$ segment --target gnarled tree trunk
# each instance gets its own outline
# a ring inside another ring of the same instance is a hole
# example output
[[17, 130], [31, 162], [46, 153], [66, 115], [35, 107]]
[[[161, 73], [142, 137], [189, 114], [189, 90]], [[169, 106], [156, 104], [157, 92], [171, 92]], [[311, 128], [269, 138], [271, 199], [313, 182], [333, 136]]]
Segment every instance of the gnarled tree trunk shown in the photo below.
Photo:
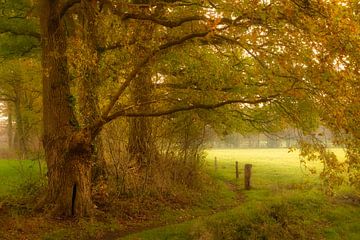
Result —
[[91, 196], [91, 157], [92, 151], [90, 141], [90, 136], [87, 136], [85, 131], [75, 133], [64, 151], [64, 147], [60, 141], [54, 141], [54, 144], [51, 144], [51, 149], [46, 146], [46, 158], [48, 166], [48, 201], [55, 205], [52, 212], [56, 215], [65, 216], [85, 216], [91, 214], [92, 205]]
[[90, 159], [92, 152], [91, 144], [92, 140], [91, 131], [86, 129], [80, 130], [74, 112], [71, 102], [72, 99], [69, 84], [70, 79], [66, 54], [67, 45], [66, 34], [63, 21], [62, 22], [63, 7], [58, 1], [46, 0], [41, 0], [41, 14], [42, 56], [43, 78], [43, 96], [44, 146], [45, 154], [48, 170], [48, 183], [47, 202], [54, 205], [54, 214], [64, 216], [81, 216], [88, 215], [91, 209], [91, 164]]

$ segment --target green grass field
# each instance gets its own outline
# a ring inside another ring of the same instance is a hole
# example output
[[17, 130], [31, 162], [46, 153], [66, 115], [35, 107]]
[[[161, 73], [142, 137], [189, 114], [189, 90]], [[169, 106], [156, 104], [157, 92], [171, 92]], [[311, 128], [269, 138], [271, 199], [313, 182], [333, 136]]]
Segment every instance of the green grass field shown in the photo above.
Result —
[[[344, 187], [337, 189], [335, 196], [330, 197], [324, 194], [322, 187], [322, 183], [317, 174], [313, 175], [304, 169], [296, 152], [288, 153], [288, 149], [215, 149], [207, 151], [207, 157], [205, 163], [205, 170], [212, 180], [204, 183], [213, 191], [207, 191], [201, 202], [187, 208], [177, 210], [165, 209], [159, 216], [164, 222], [177, 223], [142, 231], [117, 239], [146, 239], [153, 240], [172, 239], [187, 240], [204, 239], [208, 240], [227, 239], [343, 239], [360, 240], [360, 201], [351, 201], [359, 199], [359, 192], [349, 187]], [[20, 161], [0, 160], [0, 198], [9, 195], [15, 195], [17, 187], [30, 179], [36, 179], [39, 175], [38, 163], [31, 161]], [[102, 223], [87, 224], [83, 223], [81, 232], [76, 226], [71, 230], [67, 228], [54, 229], [44, 235], [43, 239], [88, 239], [76, 237], [96, 235], [99, 230], [109, 228]], [[249, 192], [243, 189], [243, 168], [246, 163], [252, 164], [252, 188]], [[237, 160], [239, 164], [240, 175], [239, 179], [235, 179], [235, 164]], [[344, 158], [344, 152], [340, 149], [332, 149], [340, 158]], [[313, 166], [320, 170], [322, 165], [313, 162]], [[215, 156], [217, 160], [217, 171], [214, 166]], [[114, 229], [119, 228], [114, 223]]]
[[39, 178], [40, 172], [39, 165], [37, 161], [33, 161], [7, 160], [0, 160], [0, 197], [5, 196], [10, 194], [15, 195], [19, 187], [26, 182]]
[[[252, 164], [253, 184], [255, 188], [266, 188], [272, 186], [296, 183], [297, 184], [312, 181], [317, 181], [318, 179], [317, 175], [310, 174], [310, 172], [306, 170], [304, 166], [300, 164], [300, 159], [297, 152], [291, 152], [287, 149], [283, 148], [284, 149], [219, 149], [207, 151], [207, 165], [211, 171], [214, 164], [215, 156], [218, 160], [218, 176], [229, 180], [235, 178], [235, 162], [238, 161], [240, 173], [244, 172], [242, 167], [246, 164]], [[340, 159], [344, 159], [344, 152], [340, 149], [332, 149]], [[311, 167], [315, 167], [317, 170], [321, 170], [321, 163], [310, 163]]]
[[[183, 223], [154, 229], [129, 236], [124, 239], [237, 239], [351, 239], [355, 240], [360, 239], [360, 206], [343, 201], [340, 195], [336, 197], [328, 197], [321, 191], [321, 182], [317, 174], [311, 174], [300, 165], [300, 160], [296, 152], [288, 153], [288, 149], [218, 149], [207, 151], [207, 157], [206, 166], [207, 170], [216, 180], [235, 183], [246, 199], [239, 206], [222, 212]], [[243, 166], [247, 163], [252, 164], [252, 190], [248, 191], [243, 190]], [[240, 174], [239, 180], [235, 178], [235, 161], [239, 162]], [[344, 157], [344, 152], [340, 149], [333, 149], [340, 159]], [[321, 164], [313, 163], [313, 167], [321, 170]], [[356, 194], [353, 189], [347, 188], [347, 193]], [[215, 171], [214, 161], [217, 157], [217, 170]]]

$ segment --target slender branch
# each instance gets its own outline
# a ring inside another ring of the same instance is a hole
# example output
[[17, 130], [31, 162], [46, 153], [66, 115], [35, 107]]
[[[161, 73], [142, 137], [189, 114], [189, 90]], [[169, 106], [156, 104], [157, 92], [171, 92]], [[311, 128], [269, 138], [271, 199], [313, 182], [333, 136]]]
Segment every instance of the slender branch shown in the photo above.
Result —
[[238, 88], [232, 87], [215, 88], [209, 89], [204, 89], [198, 86], [193, 84], [190, 86], [185, 83], [185, 84], [166, 83], [158, 83], [160, 84], [156, 84], [155, 87], [162, 88], [167, 88], [185, 90], [204, 91], [213, 91], [228, 92], [232, 90], [236, 90]]
[[257, 61], [264, 69], [268, 69], [268, 68], [257, 56], [246, 47], [235, 39], [230, 38], [219, 34], [216, 34], [216, 38], [217, 37], [226, 41], [230, 43], [235, 44], [239, 46], [244, 49], [247, 53]]
[[112, 50], [119, 49], [124, 47], [124, 44], [119, 42], [117, 43], [115, 43], [111, 45], [105, 46], [97, 46], [97, 48], [96, 48], [99, 53], [103, 53], [103, 52]]
[[125, 81], [120, 87], [116, 93], [113, 97], [109, 104], [105, 109], [102, 115], [102, 118], [105, 119], [113, 108], [120, 97], [130, 84], [131, 82], [145, 65], [146, 65], [153, 55], [155, 53], [151, 53], [140, 62], [132, 71], [128, 76]]
[[158, 48], [159, 50], [163, 50], [174, 46], [177, 45], [179, 45], [189, 40], [196, 38], [204, 37], [208, 35], [211, 31], [209, 30], [207, 31], [196, 33], [189, 34], [179, 39], [168, 42], [159, 46]]

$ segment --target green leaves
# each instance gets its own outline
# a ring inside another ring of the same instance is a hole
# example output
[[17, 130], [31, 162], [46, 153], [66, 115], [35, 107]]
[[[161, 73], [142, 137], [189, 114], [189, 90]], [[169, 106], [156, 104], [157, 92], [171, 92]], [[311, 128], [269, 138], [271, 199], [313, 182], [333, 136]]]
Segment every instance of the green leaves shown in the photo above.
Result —
[[39, 51], [40, 40], [39, 27], [38, 19], [31, 15], [31, 11], [33, 10], [30, 1], [15, 0], [13, 1], [4, 1], [0, 3], [1, 12], [0, 15], [0, 57], [10, 58], [14, 58], [25, 55], [28, 55], [33, 52]]
[[38, 39], [35, 39], [31, 37], [23, 36], [16, 36], [9, 34], [3, 34], [0, 38], [0, 56], [7, 58], [17, 58], [21, 56], [28, 55], [30, 55], [35, 52], [39, 51], [39, 43]]

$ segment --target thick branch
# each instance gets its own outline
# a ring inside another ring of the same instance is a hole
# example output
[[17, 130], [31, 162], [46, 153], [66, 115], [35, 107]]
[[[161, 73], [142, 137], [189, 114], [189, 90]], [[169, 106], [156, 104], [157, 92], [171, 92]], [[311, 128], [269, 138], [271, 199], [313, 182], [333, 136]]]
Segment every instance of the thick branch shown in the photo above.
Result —
[[218, 108], [226, 105], [235, 104], [248, 104], [255, 105], [260, 103], [264, 103], [273, 101], [279, 94], [271, 96], [262, 98], [261, 98], [254, 100], [239, 99], [223, 101], [215, 104], [194, 104], [187, 106], [180, 107], [166, 110], [151, 112], [145, 112], [141, 113], [137, 112], [130, 112], [130, 113], [123, 110], [118, 111], [114, 113], [105, 119], [106, 122], [109, 122], [117, 118], [122, 116], [131, 117], [156, 117], [173, 114], [174, 113], [193, 110], [200, 109], [210, 110]]
[[120, 97], [130, 84], [131, 82], [141, 70], [149, 61], [154, 55], [161, 51], [174, 46], [179, 45], [187, 41], [188, 40], [199, 37], [203, 37], [207, 35], [210, 31], [206, 31], [206, 32], [197, 33], [193, 33], [185, 36], [179, 39], [171, 41], [161, 45], [157, 49], [152, 52], [139, 63], [128, 76], [125, 81], [120, 87], [119, 89], [113, 97], [109, 104], [105, 109], [102, 115], [102, 119], [106, 119], [108, 115], [111, 111]]
[[173, 20], [163, 19], [156, 18], [150, 15], [137, 14], [131, 13], [123, 13], [121, 15], [123, 19], [129, 19], [146, 20], [151, 21], [155, 23], [166, 27], [173, 28], [180, 26], [185, 23], [195, 21], [206, 20], [205, 16], [192, 16], [181, 18], [177, 20]]
[[203, 8], [209, 8], [209, 6], [203, 4], [191, 2], [183, 1], [175, 1], [177, 0], [171, 1], [148, 1], [148, 3], [134, 3], [122, 1], [121, 3], [119, 2], [116, 3], [117, 6], [113, 6], [115, 5], [109, 0], [101, 0], [101, 2], [115, 8], [119, 6], [123, 6], [127, 8], [137, 8], [139, 9], [144, 8], [148, 9], [152, 7], [164, 7], [171, 8], [182, 7], [197, 6]]

